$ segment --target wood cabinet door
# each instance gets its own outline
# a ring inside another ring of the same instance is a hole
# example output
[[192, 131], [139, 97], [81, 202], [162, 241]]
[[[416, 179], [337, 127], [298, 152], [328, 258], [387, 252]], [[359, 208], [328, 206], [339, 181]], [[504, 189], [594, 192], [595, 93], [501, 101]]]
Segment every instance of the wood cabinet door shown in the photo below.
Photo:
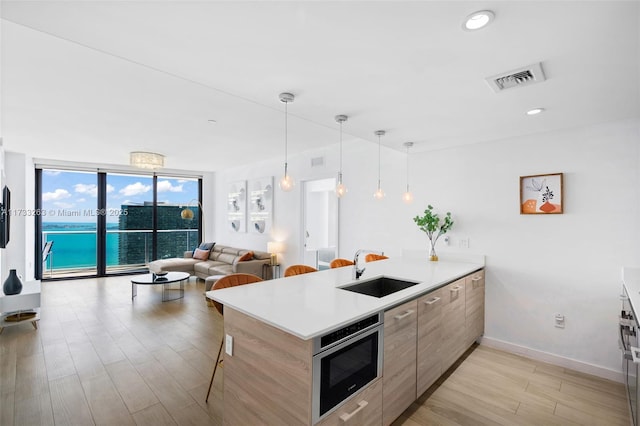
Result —
[[354, 395], [334, 412], [320, 421], [316, 426], [378, 426], [382, 424], [382, 380], [377, 380], [362, 391]]
[[466, 348], [465, 345], [466, 331], [465, 324], [466, 320], [465, 313], [465, 277], [443, 287], [443, 297], [444, 301], [442, 309], [442, 371], [445, 372], [464, 352]]
[[465, 310], [466, 332], [465, 347], [469, 347], [479, 337], [484, 333], [484, 316], [485, 294], [485, 278], [484, 269], [469, 275], [465, 279], [465, 295], [466, 301]]
[[417, 324], [417, 299], [406, 303], [386, 311], [384, 317], [384, 353], [383, 376], [383, 424], [388, 425], [394, 420], [408, 407], [416, 400], [416, 346]]
[[439, 378], [442, 373], [441, 351], [442, 349], [442, 307], [444, 303], [443, 289], [439, 289], [423, 296], [418, 299], [417, 340], [417, 395], [418, 397], [423, 393]]

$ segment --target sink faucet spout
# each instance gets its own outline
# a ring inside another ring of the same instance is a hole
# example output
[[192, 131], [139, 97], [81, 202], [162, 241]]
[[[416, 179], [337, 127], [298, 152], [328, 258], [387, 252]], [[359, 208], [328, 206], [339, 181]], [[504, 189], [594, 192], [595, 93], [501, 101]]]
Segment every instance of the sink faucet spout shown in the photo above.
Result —
[[358, 266], [358, 262], [360, 254], [365, 253], [384, 254], [383, 252], [363, 249], [358, 249], [355, 254], [353, 263], [354, 263], [353, 275], [353, 279], [357, 280], [361, 277], [364, 272], [366, 268], [367, 267], [359, 268]]

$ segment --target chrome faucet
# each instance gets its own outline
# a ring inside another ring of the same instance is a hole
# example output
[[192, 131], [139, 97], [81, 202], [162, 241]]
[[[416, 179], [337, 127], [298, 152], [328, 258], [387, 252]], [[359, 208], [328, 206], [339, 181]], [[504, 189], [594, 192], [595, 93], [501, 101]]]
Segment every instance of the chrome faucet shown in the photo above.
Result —
[[366, 268], [367, 267], [359, 268], [358, 267], [358, 263], [359, 255], [362, 253], [370, 253], [383, 255], [385, 253], [383, 252], [370, 250], [360, 249], [358, 250], [357, 250], [355, 254], [354, 259], [353, 279], [357, 280], [361, 277], [364, 272]]

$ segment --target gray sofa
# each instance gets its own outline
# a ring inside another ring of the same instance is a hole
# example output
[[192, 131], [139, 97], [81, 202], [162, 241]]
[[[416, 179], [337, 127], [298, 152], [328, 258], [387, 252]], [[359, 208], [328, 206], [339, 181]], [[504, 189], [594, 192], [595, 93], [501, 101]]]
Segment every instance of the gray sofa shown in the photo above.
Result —
[[[270, 261], [270, 254], [266, 252], [235, 248], [219, 244], [215, 244], [212, 249], [207, 260], [199, 260], [192, 257], [193, 251], [186, 251], [183, 258], [175, 258], [155, 260], [151, 262], [147, 265], [150, 272], [158, 273], [176, 271], [185, 272], [203, 279], [213, 275], [226, 275], [234, 273], [247, 273], [256, 275], [264, 279], [268, 279], [270, 274], [271, 268], [263, 268], [263, 265], [269, 265]], [[250, 251], [254, 252], [251, 260], [239, 261], [241, 257]]]

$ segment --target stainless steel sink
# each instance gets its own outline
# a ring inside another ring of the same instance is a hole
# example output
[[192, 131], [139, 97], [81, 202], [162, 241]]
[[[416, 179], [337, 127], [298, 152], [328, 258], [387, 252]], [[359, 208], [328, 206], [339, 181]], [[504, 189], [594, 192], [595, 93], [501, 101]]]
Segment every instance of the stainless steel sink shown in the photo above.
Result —
[[341, 289], [367, 295], [380, 298], [410, 287], [420, 283], [419, 282], [402, 280], [385, 276], [381, 276], [361, 281], [344, 287], [340, 287]]

